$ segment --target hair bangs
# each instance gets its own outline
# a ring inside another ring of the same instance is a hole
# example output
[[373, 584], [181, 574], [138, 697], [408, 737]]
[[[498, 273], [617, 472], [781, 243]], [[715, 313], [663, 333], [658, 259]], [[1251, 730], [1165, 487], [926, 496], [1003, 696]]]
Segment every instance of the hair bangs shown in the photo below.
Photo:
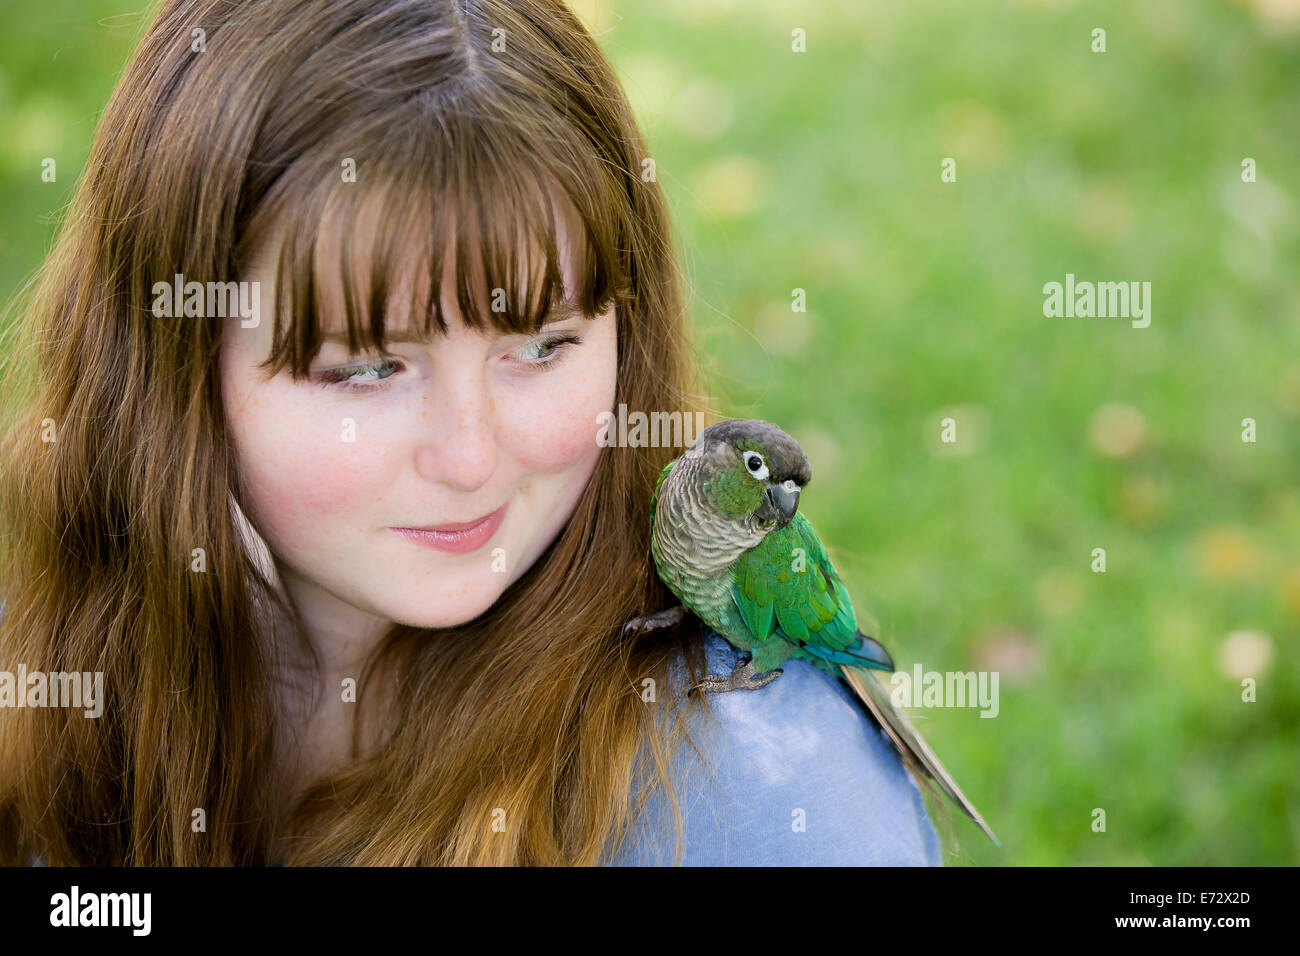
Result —
[[384, 353], [390, 335], [406, 334], [428, 339], [449, 332], [446, 308], [451, 302], [466, 326], [480, 332], [535, 334], [562, 308], [593, 318], [628, 296], [631, 272], [623, 258], [620, 225], [630, 214], [627, 194], [599, 195], [608, 182], [595, 171], [594, 183], [573, 182], [579, 145], [548, 138], [547, 143], [561, 152], [552, 162], [511, 132], [463, 117], [423, 123], [424, 135], [412, 135], [412, 123], [390, 131], [391, 148], [376, 151], [388, 159], [378, 168], [357, 169], [356, 182], [333, 182], [330, 189], [311, 188], [326, 172], [316, 167], [295, 177], [307, 194], [295, 198], [294, 179], [278, 198], [274, 338], [266, 365], [273, 374], [287, 367], [295, 379], [303, 378], [326, 337], [337, 337], [353, 353]]

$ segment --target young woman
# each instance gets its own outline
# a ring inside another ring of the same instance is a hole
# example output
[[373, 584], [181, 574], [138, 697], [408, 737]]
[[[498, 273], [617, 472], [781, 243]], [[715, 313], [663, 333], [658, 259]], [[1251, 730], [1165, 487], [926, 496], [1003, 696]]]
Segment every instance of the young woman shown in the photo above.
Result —
[[3, 457], [0, 669], [103, 674], [102, 716], [64, 707], [0, 707], [0, 862], [117, 865], [253, 864], [938, 863], [938, 845], [915, 783], [843, 686], [799, 662], [762, 692], [685, 696], [684, 688], [735, 660], [722, 639], [693, 625], [624, 636], [624, 621], [675, 604], [649, 562], [648, 508], [657, 473], [682, 447], [605, 447], [597, 439], [602, 411], [701, 411], [666, 204], [617, 79], [590, 36], [558, 0], [248, 0], [163, 3], [106, 109], [65, 227], [16, 323]]

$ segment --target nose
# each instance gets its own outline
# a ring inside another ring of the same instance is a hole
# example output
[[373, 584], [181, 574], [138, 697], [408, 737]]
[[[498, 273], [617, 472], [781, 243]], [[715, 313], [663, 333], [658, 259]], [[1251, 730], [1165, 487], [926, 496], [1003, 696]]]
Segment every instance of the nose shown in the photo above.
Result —
[[440, 362], [436, 380], [424, 397], [420, 412], [422, 425], [415, 461], [416, 470], [424, 479], [445, 484], [461, 491], [471, 492], [483, 486], [495, 472], [498, 464], [494, 402], [480, 363], [461, 363], [459, 369]]

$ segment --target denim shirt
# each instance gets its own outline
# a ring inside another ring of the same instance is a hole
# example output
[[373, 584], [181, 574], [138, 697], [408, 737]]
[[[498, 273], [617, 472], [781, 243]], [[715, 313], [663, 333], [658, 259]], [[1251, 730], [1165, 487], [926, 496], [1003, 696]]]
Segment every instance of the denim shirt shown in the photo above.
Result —
[[[940, 845], [918, 787], [892, 745], [845, 683], [808, 663], [791, 659], [782, 666], [783, 674], [764, 688], [710, 694], [712, 718], [696, 710], [688, 730], [716, 773], [716, 783], [688, 743], [675, 758], [673, 786], [682, 818], [682, 866], [942, 865]], [[606, 861], [608, 865], [671, 865], [676, 844], [671, 804], [659, 788], [621, 846]], [[709, 673], [727, 675], [742, 655], [715, 632], [704, 629]]]

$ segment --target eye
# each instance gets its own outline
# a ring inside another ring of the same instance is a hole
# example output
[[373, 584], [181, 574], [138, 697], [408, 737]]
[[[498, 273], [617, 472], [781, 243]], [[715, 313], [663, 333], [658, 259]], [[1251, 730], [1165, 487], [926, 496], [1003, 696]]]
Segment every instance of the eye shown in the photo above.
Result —
[[379, 383], [385, 381], [402, 368], [402, 363], [397, 359], [383, 358], [371, 363], [353, 365], [324, 370], [318, 373], [317, 380], [323, 386], [341, 388], [354, 391], [374, 391], [382, 387]]
[[764, 459], [762, 455], [754, 451], [745, 451], [742, 456], [749, 475], [757, 480], [764, 480], [768, 477], [769, 472]]
[[535, 369], [548, 367], [558, 362], [562, 352], [570, 347], [581, 343], [581, 337], [571, 331], [552, 335], [529, 343], [512, 354], [520, 357], [523, 364]]

